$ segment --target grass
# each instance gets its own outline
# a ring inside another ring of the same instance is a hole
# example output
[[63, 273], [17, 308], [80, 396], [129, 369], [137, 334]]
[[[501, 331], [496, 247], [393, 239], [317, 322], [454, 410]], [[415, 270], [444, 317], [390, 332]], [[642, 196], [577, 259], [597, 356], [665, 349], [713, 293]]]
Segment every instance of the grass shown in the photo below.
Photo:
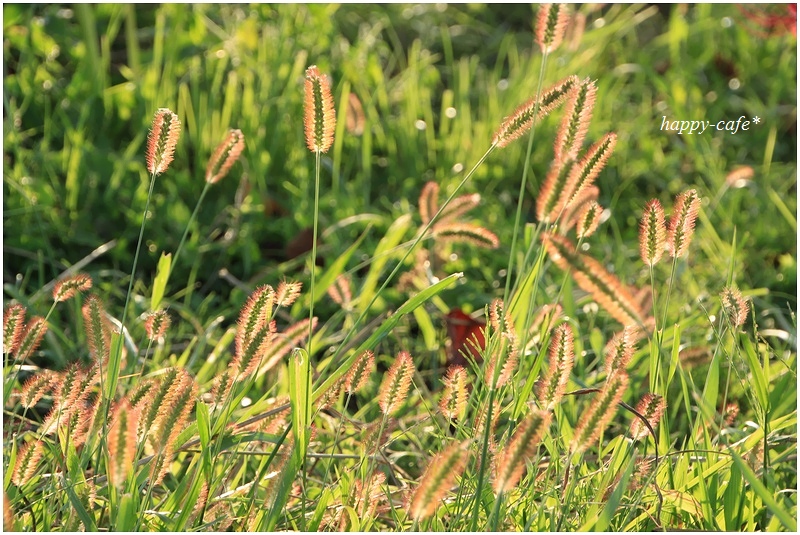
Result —
[[[796, 37], [778, 28], [763, 29], [743, 10], [725, 5], [579, 7], [587, 31], [544, 56], [532, 37], [538, 6], [322, 5], [4, 6], [4, 528], [26, 530], [473, 530], [796, 530]], [[602, 214], [598, 232], [579, 240], [538, 216], [536, 206], [553, 159], [553, 143], [567, 108], [555, 109], [507, 148], [491, 145], [500, 124], [520, 105], [572, 74], [595, 81], [598, 93], [582, 150], [614, 131], [617, 147], [596, 181]], [[639, 256], [639, 222], [647, 202], [657, 198], [670, 219], [677, 194], [695, 189], [701, 204], [688, 253], [647, 267]], [[439, 408], [446, 366], [455, 357], [445, 317], [454, 308], [487, 312], [482, 344], [468, 352], [464, 374], [470, 385], [447, 418]], [[337, 122], [331, 149], [310, 154], [303, 131], [303, 77], [312, 63], [331, 79]], [[144, 156], [152, 114], [161, 107], [175, 111], [183, 126], [173, 162], [152, 187]], [[747, 132], [680, 135], [660, 130], [661, 119], [735, 121], [742, 116], [762, 119]], [[230, 129], [239, 129], [246, 146], [227, 176], [211, 186], [203, 182], [207, 162]], [[607, 342], [624, 327], [619, 306], [640, 323], [642, 337], [631, 345], [627, 365], [607, 366]], [[91, 277], [92, 289], [57, 303], [50, 300], [55, 283], [78, 272]], [[362, 388], [337, 392], [364, 352], [374, 352], [374, 366]], [[664, 412], [640, 434], [630, 426], [648, 411], [637, 403], [648, 392], [666, 400]], [[387, 372], [405, 362], [404, 351], [412, 358], [395, 390], [410, 389], [386, 410]], [[35, 325], [39, 315], [48, 329], [39, 345], [32, 334], [16, 349], [12, 324]], [[748, 304], [746, 319], [726, 311], [720, 294], [737, 287]], [[147, 332], [144, 319], [162, 309], [172, 321], [164, 333]], [[422, 189], [430, 181], [439, 187], [432, 211], [424, 212]], [[453, 217], [445, 211], [480, 192], [480, 204]], [[564, 376], [564, 383], [546, 398], [535, 381]], [[560, 305], [553, 320], [531, 328], [544, 305]], [[299, 296], [282, 281], [302, 282]]]

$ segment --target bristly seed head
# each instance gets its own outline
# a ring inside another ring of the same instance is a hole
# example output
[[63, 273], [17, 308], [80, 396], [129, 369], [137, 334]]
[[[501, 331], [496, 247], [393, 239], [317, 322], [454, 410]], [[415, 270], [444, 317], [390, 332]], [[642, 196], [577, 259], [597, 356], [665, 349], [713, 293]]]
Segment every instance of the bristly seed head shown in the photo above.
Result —
[[596, 394], [588, 410], [581, 419], [574, 433], [569, 449], [573, 453], [579, 453], [587, 449], [600, 438], [601, 433], [616, 412], [618, 404], [627, 388], [629, 381], [627, 373], [623, 370], [618, 370], [609, 377], [600, 393]]
[[449, 419], [457, 419], [462, 416], [467, 404], [467, 374], [465, 369], [461, 366], [454, 365], [448, 368], [447, 373], [443, 380], [444, 387], [439, 404], [439, 408], [444, 416]]
[[333, 98], [328, 78], [320, 74], [318, 68], [312, 65], [306, 70], [304, 107], [305, 115], [305, 133], [307, 146], [311, 152], [326, 153], [333, 144], [336, 121]]
[[217, 146], [207, 165], [205, 179], [206, 183], [215, 184], [227, 175], [233, 165], [239, 158], [245, 146], [245, 139], [240, 129], [231, 129], [224, 140]]
[[566, 390], [574, 363], [574, 335], [570, 326], [565, 323], [558, 326], [555, 330], [549, 348], [549, 367], [539, 391], [539, 400], [542, 407], [547, 410], [551, 410], [559, 404]]
[[598, 228], [603, 211], [602, 206], [592, 199], [584, 205], [579, 214], [576, 231], [578, 239], [584, 239], [592, 235]]
[[749, 304], [748, 300], [744, 298], [738, 288], [734, 287], [725, 287], [720, 295], [723, 306], [723, 310], [734, 328], [742, 327], [746, 321], [749, 310]]
[[344, 382], [344, 390], [351, 394], [356, 392], [366, 385], [374, 368], [374, 356], [372, 351], [366, 350], [355, 362], [345, 377]]
[[587, 78], [573, 88], [570, 92], [565, 111], [554, 146], [554, 158], [560, 161], [567, 159], [576, 159], [586, 136], [592, 115], [597, 89], [596, 84], [591, 80]]
[[421, 479], [420, 484], [415, 491], [409, 505], [410, 516], [416, 521], [423, 520], [434, 513], [442, 500], [455, 482], [456, 478], [461, 475], [466, 465], [466, 443], [457, 443], [438, 454], [431, 461]]
[[174, 153], [181, 132], [181, 123], [177, 115], [167, 108], [161, 108], [156, 111], [148, 138], [146, 153], [146, 160], [148, 171], [153, 175], [157, 175], [166, 171], [173, 159]]
[[552, 417], [552, 413], [544, 410], [533, 410], [517, 428], [510, 443], [499, 456], [494, 484], [495, 493], [506, 493], [517, 485], [524, 471], [526, 464], [526, 460], [533, 456], [542, 437], [549, 425]]
[[165, 334], [170, 325], [171, 321], [168, 313], [164, 310], [158, 310], [147, 315], [144, 325], [147, 336], [150, 341], [154, 342], [162, 338]]
[[402, 405], [406, 401], [414, 372], [415, 368], [414, 364], [409, 353], [402, 350], [397, 356], [381, 385], [379, 392], [379, 404], [383, 413], [388, 416], [393, 415]]
[[16, 353], [22, 341], [25, 324], [25, 317], [26, 311], [25, 307], [18, 303], [7, 306], [4, 312], [3, 323], [3, 354], [12, 354]]
[[540, 47], [543, 54], [547, 54], [553, 52], [561, 43], [565, 34], [568, 18], [567, 8], [566, 4], [544, 4], [540, 6], [538, 16], [536, 27], [536, 42]]
[[664, 211], [660, 203], [657, 199], [653, 199], [646, 204], [640, 225], [640, 251], [641, 257], [644, 263], [651, 267], [657, 263], [661, 258], [663, 254], [666, 241], [666, 231]]
[[[654, 430], [661, 418], [666, 407], [666, 402], [662, 396], [647, 393], [641, 399], [636, 407], [636, 411], [643, 416]], [[645, 437], [649, 434], [649, 430], [637, 416], [632, 422], [630, 428], [630, 433], [633, 440], [639, 440]]]
[[667, 245], [671, 256], [675, 258], [684, 256], [687, 251], [694, 233], [696, 219], [701, 205], [701, 201], [696, 190], [692, 189], [682, 193], [677, 196], [668, 228], [668, 232]]
[[533, 98], [517, 108], [511, 116], [507, 117], [493, 137], [492, 144], [498, 147], [504, 147], [523, 135], [532, 127], [535, 118], [543, 118], [565, 101], [572, 88], [579, 83], [578, 77], [573, 74], [544, 91], [539, 99]]
[[71, 276], [56, 283], [53, 290], [53, 298], [55, 302], [62, 302], [67, 300], [74, 296], [77, 292], [84, 292], [92, 287], [92, 280], [90, 276], [84, 273], [78, 273], [78, 274]]
[[605, 356], [604, 366], [607, 373], [610, 374], [620, 369], [625, 370], [633, 355], [636, 349], [636, 343], [642, 336], [642, 331], [636, 325], [629, 325], [615, 335], [607, 344], [604, 350]]

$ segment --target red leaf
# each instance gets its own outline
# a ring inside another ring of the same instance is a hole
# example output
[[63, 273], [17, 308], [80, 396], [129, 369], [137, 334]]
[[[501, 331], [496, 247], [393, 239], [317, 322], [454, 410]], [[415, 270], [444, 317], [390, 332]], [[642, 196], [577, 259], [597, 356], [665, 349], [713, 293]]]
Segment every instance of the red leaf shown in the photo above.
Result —
[[448, 337], [450, 338], [451, 344], [448, 350], [447, 366], [457, 365], [468, 367], [467, 355], [479, 363], [483, 360], [480, 353], [485, 347], [485, 322], [477, 320], [466, 314], [460, 308], [453, 308], [445, 317]]

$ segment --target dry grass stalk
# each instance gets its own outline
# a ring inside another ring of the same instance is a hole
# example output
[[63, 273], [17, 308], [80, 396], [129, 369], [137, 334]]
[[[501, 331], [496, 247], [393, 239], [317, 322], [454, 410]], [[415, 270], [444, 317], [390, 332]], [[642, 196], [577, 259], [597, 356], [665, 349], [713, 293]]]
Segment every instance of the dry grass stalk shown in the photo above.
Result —
[[174, 157], [174, 152], [181, 132], [181, 122], [176, 114], [166, 108], [161, 108], [156, 111], [148, 138], [146, 153], [147, 170], [153, 175], [161, 174], [167, 170]]
[[373, 351], [366, 350], [354, 363], [344, 378], [344, 390], [349, 393], [353, 394], [367, 385], [370, 376], [375, 366]]
[[540, 6], [536, 26], [536, 32], [535, 41], [540, 47], [543, 54], [548, 54], [554, 51], [561, 43], [564, 37], [569, 17], [566, 4], [544, 4]]
[[629, 382], [628, 374], [620, 369], [609, 377], [600, 393], [596, 394], [588, 410], [581, 419], [574, 433], [570, 446], [570, 453], [581, 453], [587, 449], [600, 438], [602, 432], [617, 411], [618, 405]]
[[3, 354], [15, 354], [20, 346], [25, 328], [25, 320], [26, 308], [19, 304], [13, 304], [6, 307], [4, 311], [3, 324]]
[[492, 144], [501, 148], [506, 146], [526, 133], [532, 126], [536, 118], [543, 118], [564, 102], [571, 89], [580, 82], [576, 76], [572, 75], [562, 80], [543, 92], [539, 99], [533, 98], [517, 108], [513, 114], [505, 119], [493, 137]]
[[388, 416], [393, 415], [402, 405], [406, 401], [414, 372], [415, 372], [415, 366], [408, 352], [401, 351], [397, 356], [381, 385], [379, 392], [379, 404], [383, 413]]
[[461, 366], [452, 366], [448, 368], [446, 375], [443, 379], [444, 387], [439, 404], [439, 408], [444, 416], [449, 419], [458, 419], [463, 416], [464, 410], [466, 409], [468, 392], [467, 387], [467, 371]]
[[336, 122], [333, 98], [330, 87], [330, 82], [327, 77], [321, 75], [317, 67], [312, 65], [306, 70], [304, 112], [305, 135], [307, 146], [311, 152], [323, 153], [327, 152], [333, 144]]
[[240, 129], [232, 129], [228, 131], [225, 139], [217, 146], [208, 163], [205, 177], [205, 181], [210, 184], [215, 184], [227, 175], [233, 165], [239, 158], [245, 146], [245, 139]]
[[[666, 407], [666, 400], [661, 396], [649, 393], [646, 393], [636, 405], [636, 411], [640, 413], [647, 421], [654, 430], [661, 418]], [[648, 436], [649, 430], [637, 416], [632, 422], [630, 428], [630, 434], [633, 440], [639, 440]]]
[[640, 225], [640, 254], [643, 261], [646, 265], [651, 266], [655, 265], [662, 257], [665, 249], [666, 239], [666, 229], [664, 212], [660, 203], [657, 199], [653, 199], [646, 204]]
[[641, 311], [638, 303], [629, 289], [622, 284], [616, 276], [612, 274], [596, 260], [586, 255], [576, 252], [573, 244], [565, 237], [549, 233], [543, 233], [542, 240], [552, 260], [563, 270], [571, 270], [572, 277], [581, 288], [592, 296], [611, 316], [624, 325], [634, 324], [638, 325], [645, 324], [645, 314]]
[[108, 450], [109, 454], [108, 477], [109, 483], [117, 488], [121, 489], [132, 471], [136, 449], [136, 433], [138, 426], [139, 412], [133, 408], [128, 400], [124, 399], [117, 404], [112, 413], [111, 422], [108, 431]]
[[571, 327], [566, 324], [561, 324], [555, 330], [549, 348], [549, 367], [539, 391], [538, 397], [541, 407], [546, 410], [551, 410], [559, 404], [566, 390], [574, 363], [574, 334]]
[[453, 486], [457, 477], [461, 475], [466, 465], [466, 441], [452, 445], [434, 457], [426, 469], [411, 499], [408, 507], [411, 518], [419, 522], [432, 515], [440, 503]]
[[494, 489], [496, 493], [506, 493], [517, 485], [523, 474], [526, 461], [533, 456], [540, 441], [549, 424], [553, 414], [545, 410], [533, 410], [517, 428], [509, 444], [499, 455], [494, 483]]
[[11, 480], [16, 486], [21, 487], [31, 480], [35, 474], [44, 452], [44, 443], [40, 440], [36, 440], [25, 445], [18, 451], [15, 465], [12, 473]]
[[587, 78], [582, 81], [571, 90], [565, 108], [565, 115], [561, 123], [554, 145], [554, 156], [557, 161], [572, 160], [577, 158], [587, 133], [592, 114], [596, 96], [597, 88], [594, 82]]
[[144, 325], [147, 336], [150, 341], [153, 342], [163, 338], [171, 322], [169, 315], [165, 310], [158, 310], [147, 315]]
[[693, 237], [696, 219], [701, 205], [701, 201], [696, 190], [691, 189], [678, 195], [675, 202], [672, 215], [669, 222], [668, 229], [667, 246], [671, 256], [675, 258], [681, 257], [685, 255]]
[[54, 285], [53, 292], [53, 298], [55, 302], [62, 302], [68, 300], [79, 292], [83, 292], [86, 291], [92, 287], [92, 280], [90, 276], [84, 273], [79, 273], [68, 278], [61, 280]]
[[725, 287], [720, 295], [722, 302], [724, 312], [734, 328], [742, 327], [746, 322], [749, 310], [749, 301], [743, 297], [738, 288], [734, 287]]

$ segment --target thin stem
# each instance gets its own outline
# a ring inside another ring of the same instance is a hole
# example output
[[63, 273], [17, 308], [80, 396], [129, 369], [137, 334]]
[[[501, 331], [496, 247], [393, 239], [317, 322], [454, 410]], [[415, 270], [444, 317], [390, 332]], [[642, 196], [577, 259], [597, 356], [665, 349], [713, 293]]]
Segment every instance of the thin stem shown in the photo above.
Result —
[[510, 292], [510, 284], [516, 248], [516, 244], [519, 236], [523, 199], [527, 184], [529, 164], [531, 158], [533, 142], [535, 135], [536, 122], [535, 119], [538, 113], [539, 102], [548, 54], [545, 53], [540, 67], [539, 80], [536, 94], [537, 96], [533, 114], [534, 121], [531, 127], [524, 166], [522, 179], [520, 185], [514, 228], [509, 256], [503, 302], [507, 304]]
[[193, 212], [190, 217], [178, 246], [170, 264], [170, 270], [167, 279], [168, 279], [177, 263], [178, 257], [182, 250], [190, 228], [198, 213], [199, 208], [211, 185], [209, 182], [206, 182]]

